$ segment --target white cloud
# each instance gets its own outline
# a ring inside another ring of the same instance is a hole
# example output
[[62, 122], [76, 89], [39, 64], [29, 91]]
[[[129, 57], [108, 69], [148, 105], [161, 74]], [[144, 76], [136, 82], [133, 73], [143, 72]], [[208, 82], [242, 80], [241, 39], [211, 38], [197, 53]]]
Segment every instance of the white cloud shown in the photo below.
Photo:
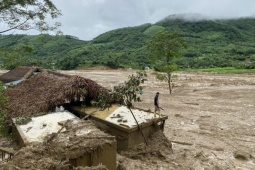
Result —
[[107, 31], [123, 27], [140, 25], [146, 23], [154, 23], [162, 19], [171, 14], [188, 13], [200, 13], [207, 16], [215, 18], [230, 18], [250, 16], [254, 15], [255, 0], [182, 0], [111, 0], [70, 0], [68, 1], [52, 0], [55, 4], [62, 12], [63, 16], [58, 19], [62, 24], [61, 30], [66, 34], [76, 36], [83, 40], [89, 40]]

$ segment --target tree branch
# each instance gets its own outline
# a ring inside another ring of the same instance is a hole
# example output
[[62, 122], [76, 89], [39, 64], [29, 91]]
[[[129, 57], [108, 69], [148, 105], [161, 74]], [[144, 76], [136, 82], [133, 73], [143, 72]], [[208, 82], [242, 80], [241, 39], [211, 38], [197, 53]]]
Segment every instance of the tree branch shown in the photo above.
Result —
[[7, 32], [11, 30], [16, 29], [21, 26], [25, 24], [29, 19], [27, 19], [22, 23], [20, 23], [20, 24], [16, 26], [3, 31], [0, 31], [0, 34]]

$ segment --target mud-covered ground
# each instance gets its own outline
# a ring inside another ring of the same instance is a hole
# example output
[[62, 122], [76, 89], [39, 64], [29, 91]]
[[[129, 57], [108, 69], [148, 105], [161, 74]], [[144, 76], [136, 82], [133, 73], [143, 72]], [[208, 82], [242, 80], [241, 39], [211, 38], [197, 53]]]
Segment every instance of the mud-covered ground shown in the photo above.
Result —
[[[173, 153], [168, 152], [164, 148], [158, 152], [144, 153], [143, 156], [132, 156], [126, 153], [126, 157], [119, 155], [119, 161], [123, 161], [128, 169], [220, 169], [255, 169], [255, 74], [227, 74], [205, 73], [189, 73], [181, 72], [174, 74], [177, 76], [174, 82], [174, 89], [171, 96], [167, 88], [167, 83], [161, 82], [155, 78], [154, 73], [148, 70], [148, 80], [144, 85], [144, 92], [141, 103], [135, 105], [153, 110], [153, 99], [156, 92], [160, 91], [160, 106], [165, 110], [160, 112], [168, 116], [165, 126], [164, 134], [172, 142]], [[120, 70], [79, 70], [75, 71], [62, 71], [66, 74], [76, 74], [96, 81], [100, 84], [108, 88], [127, 80], [128, 75], [135, 74], [135, 71], [131, 70], [122, 71]], [[161, 149], [161, 144], [157, 147]]]
[[[226, 74], [204, 73], [190, 73], [180, 72], [175, 74], [174, 87], [173, 93], [170, 96], [166, 83], [156, 80], [152, 71], [148, 71], [148, 79], [143, 86], [144, 90], [141, 103], [136, 103], [137, 106], [147, 109], [154, 110], [153, 101], [154, 95], [158, 90], [160, 93], [159, 101], [161, 107], [165, 109], [160, 112], [168, 116], [165, 126], [164, 135], [158, 132], [154, 134], [153, 138], [148, 141], [148, 146], [142, 145], [120, 153], [117, 156], [118, 170], [124, 170], [143, 169], [147, 170], [156, 169], [162, 170], [175, 169], [195, 169], [199, 170], [206, 169], [238, 169], [246, 170], [255, 169], [255, 74]], [[95, 70], [60, 71], [63, 73], [74, 75], [79, 75], [91, 79], [108, 88], [123, 82], [128, 79], [128, 75], [135, 74], [135, 70], [104, 70], [99, 69]], [[172, 151], [170, 147], [168, 140], [172, 141]]]

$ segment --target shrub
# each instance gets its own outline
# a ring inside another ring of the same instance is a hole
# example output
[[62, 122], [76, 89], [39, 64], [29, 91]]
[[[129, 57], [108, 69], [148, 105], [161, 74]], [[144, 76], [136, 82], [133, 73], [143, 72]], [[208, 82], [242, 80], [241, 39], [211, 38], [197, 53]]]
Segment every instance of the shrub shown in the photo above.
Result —
[[0, 133], [5, 135], [6, 133], [7, 135], [7, 129], [4, 122], [7, 116], [8, 100], [6, 96], [4, 96], [4, 91], [6, 90], [2, 82], [0, 82]]

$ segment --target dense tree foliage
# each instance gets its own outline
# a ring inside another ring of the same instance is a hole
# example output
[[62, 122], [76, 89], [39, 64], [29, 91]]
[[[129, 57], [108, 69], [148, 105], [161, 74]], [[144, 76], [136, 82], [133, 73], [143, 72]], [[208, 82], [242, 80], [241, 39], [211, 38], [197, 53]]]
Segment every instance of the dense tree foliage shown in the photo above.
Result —
[[3, 49], [5, 50], [0, 50], [0, 54], [1, 56], [0, 60], [2, 64], [1, 66], [7, 69], [12, 69], [19, 66], [25, 65], [29, 65], [31, 62], [29, 57], [27, 57], [30, 52], [31, 54], [32, 48], [28, 46], [20, 46], [22, 47], [8, 48]]
[[[180, 18], [168, 18], [153, 24], [144, 24], [140, 26], [123, 28], [110, 31], [100, 35], [91, 41], [83, 41], [69, 35], [52, 36], [44, 34], [34, 36], [20, 35], [0, 35], [0, 49], [8, 48], [17, 49], [27, 45], [33, 49], [25, 58], [29, 58], [27, 65], [36, 65], [48, 68], [63, 68], [67, 66], [88, 66], [105, 65], [113, 68], [122, 67], [129, 68], [129, 67], [141, 69], [147, 66], [153, 66], [147, 59], [149, 53], [144, 43], [160, 31], [178, 32], [180, 37], [184, 38], [187, 42], [188, 48], [181, 50], [182, 56], [175, 61], [179, 68], [203, 68], [222, 67], [251, 68], [255, 68], [255, 19], [251, 18], [243, 18], [228, 20], [204, 20], [190, 21]], [[9, 51], [10, 55], [17, 55]], [[75, 58], [75, 62], [71, 61]], [[75, 63], [79, 60], [79, 64]]]
[[[79, 66], [80, 61], [81, 60], [77, 57], [70, 56], [72, 57], [67, 56], [67, 57], [62, 58], [58, 61], [56, 65], [58, 69], [67, 70], [75, 69], [75, 68]], [[55, 63], [52, 63], [52, 65], [55, 65]]]

